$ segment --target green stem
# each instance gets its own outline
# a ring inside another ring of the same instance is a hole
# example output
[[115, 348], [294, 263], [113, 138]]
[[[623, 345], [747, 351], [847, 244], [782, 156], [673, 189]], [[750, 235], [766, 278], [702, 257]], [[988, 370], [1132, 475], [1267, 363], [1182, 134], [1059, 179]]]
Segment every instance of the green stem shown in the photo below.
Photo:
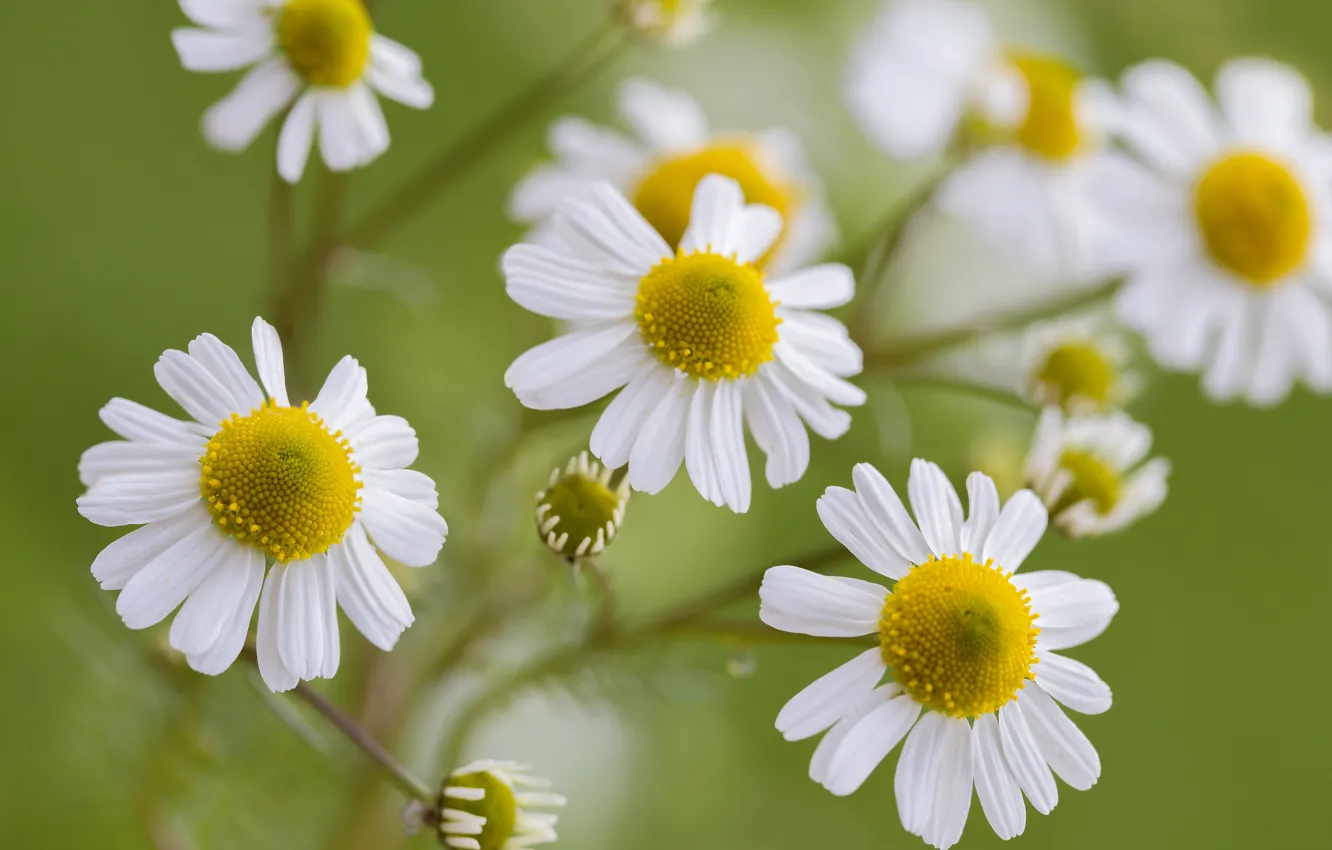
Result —
[[1029, 412], [1036, 412], [1038, 408], [1012, 391], [959, 379], [922, 374], [905, 373], [894, 375], [892, 379], [895, 386], [910, 385], [952, 393], [972, 396], [986, 400], [1011, 406]]

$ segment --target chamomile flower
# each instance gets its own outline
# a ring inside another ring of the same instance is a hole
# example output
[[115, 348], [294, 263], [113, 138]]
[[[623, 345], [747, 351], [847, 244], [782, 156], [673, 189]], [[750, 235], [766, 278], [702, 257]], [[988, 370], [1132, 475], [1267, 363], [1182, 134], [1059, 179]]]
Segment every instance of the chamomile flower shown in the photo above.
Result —
[[890, 157], [908, 159], [936, 155], [957, 144], [979, 151], [948, 177], [937, 196], [940, 206], [1034, 267], [1080, 280], [1094, 280], [1098, 223], [1086, 196], [1087, 164], [1101, 145], [1102, 89], [1060, 58], [1003, 44], [982, 7], [957, 0], [890, 0], [854, 49], [846, 92], [852, 112], [872, 141]]
[[439, 829], [445, 846], [459, 850], [518, 850], [556, 841], [557, 815], [530, 809], [563, 807], [566, 803], [565, 797], [542, 790], [550, 783], [527, 774], [528, 766], [510, 762], [485, 760], [473, 763], [453, 772], [445, 783]]
[[756, 261], [775, 273], [801, 268], [820, 257], [836, 238], [835, 226], [818, 179], [808, 167], [799, 140], [785, 128], [772, 128], [754, 133], [713, 133], [700, 106], [687, 94], [641, 79], [630, 79], [620, 89], [619, 112], [636, 133], [635, 140], [577, 118], [562, 118], [552, 126], [548, 142], [557, 162], [539, 166], [518, 185], [509, 203], [512, 218], [538, 226], [530, 241], [549, 244], [550, 228], [541, 226], [567, 200], [603, 180], [619, 189], [673, 249], [680, 244], [690, 222], [691, 205], [698, 183], [711, 172], [736, 180], [748, 202], [770, 206], [783, 216], [783, 226], [774, 242]]
[[1053, 405], [1070, 411], [1091, 412], [1123, 406], [1134, 397], [1140, 388], [1141, 378], [1126, 368], [1129, 360], [1128, 344], [1120, 335], [1104, 328], [1096, 319], [1079, 317], [1036, 324], [1027, 331], [1022, 344], [1022, 376], [1019, 394], [1040, 406]]
[[615, 538], [623, 521], [630, 490], [627, 479], [622, 478], [617, 485], [612, 486], [613, 470], [589, 460], [587, 452], [582, 452], [567, 463], [565, 467], [552, 470], [547, 488], [537, 494], [536, 524], [541, 537], [551, 551], [573, 561], [588, 555], [598, 555]]
[[256, 601], [259, 607], [257, 650], [262, 679], [275, 691], [289, 690], [301, 680], [334, 676], [339, 665], [338, 605], [370, 642], [387, 651], [414, 619], [408, 602], [380, 554], [411, 567], [434, 563], [447, 531], [431, 478], [407, 468], [417, 457], [417, 435], [401, 417], [378, 415], [367, 400], [367, 374], [353, 357], [342, 358], [313, 402], [292, 405], [285, 384], [282, 347], [274, 328], [257, 318], [251, 334], [260, 382], [254, 380], [235, 352], [212, 334], [198, 336], [185, 351], [165, 351], [154, 370], [160, 385], [191, 419], [178, 420], [126, 399], [115, 398], [101, 410], [101, 419], [124, 440], [102, 443], [83, 453], [78, 472], [88, 491], [77, 500], [81, 515], [102, 526], [142, 526], [106, 547], [95, 559], [91, 571], [104, 589], [121, 591], [115, 607], [128, 627], [140, 630], [157, 624], [178, 608], [168, 639], [196, 671], [212, 675], [226, 671], [244, 646]]
[[634, 30], [652, 40], [671, 48], [681, 48], [690, 46], [713, 29], [716, 23], [716, 16], [711, 8], [713, 0], [628, 0], [623, 7], [629, 24]]
[[590, 449], [608, 468], [626, 465], [632, 488], [656, 494], [672, 480], [683, 461], [700, 495], [742, 513], [750, 506], [751, 484], [744, 437], [744, 422], [767, 458], [766, 477], [773, 488], [799, 480], [809, 463], [808, 427], [829, 440], [849, 429], [850, 415], [832, 406], [863, 404], [865, 393], [843, 379], [861, 371], [862, 354], [839, 321], [813, 311], [842, 305], [851, 299], [855, 281], [846, 266], [828, 264], [769, 279], [756, 264], [781, 232], [781, 216], [769, 207], [745, 204], [739, 183], [713, 174], [699, 182], [688, 229], [674, 250], [621, 194], [607, 184], [596, 184], [554, 216], [555, 247], [524, 244], [511, 248], [502, 260], [510, 298], [533, 312], [572, 323], [571, 331], [518, 357], [504, 377], [523, 405], [537, 410], [579, 407], [624, 388], [604, 411], [591, 436]]
[[334, 171], [343, 171], [367, 164], [387, 150], [391, 138], [375, 93], [421, 110], [433, 103], [433, 90], [422, 77], [418, 54], [374, 31], [372, 20], [361, 0], [179, 0], [183, 12], [201, 28], [181, 28], [171, 34], [184, 68], [200, 72], [221, 72], [252, 68], [231, 93], [208, 110], [203, 117], [203, 133], [210, 144], [224, 151], [244, 151], [270, 121], [286, 112], [277, 147], [277, 166], [282, 178], [293, 183], [299, 180], [316, 137], [325, 163]]
[[1076, 789], [1087, 790], [1099, 779], [1100, 764], [1095, 748], [1055, 702], [1083, 713], [1102, 713], [1112, 705], [1110, 688], [1087, 666], [1057, 653], [1100, 635], [1118, 609], [1108, 586], [1064, 572], [1015, 573], [1045, 532], [1048, 513], [1035, 493], [1020, 490], [1002, 508], [992, 479], [976, 472], [967, 479], [970, 516], [964, 521], [958, 494], [938, 466], [919, 459], [912, 464], [908, 487], [915, 523], [891, 485], [868, 463], [854, 467], [855, 491], [832, 486], [818, 502], [818, 513], [831, 534], [869, 568], [896, 582], [892, 589], [858, 579], [825, 576], [790, 565], [768, 569], [760, 592], [762, 621], [783, 631], [827, 637], [878, 636], [879, 644], [811, 684], [785, 705], [775, 724], [788, 740], [801, 740], [828, 730], [812, 757], [810, 777], [838, 796], [853, 793], [901, 740], [906, 742], [896, 768], [895, 792], [903, 828], [940, 849], [960, 840], [974, 789], [993, 829], [1004, 840], [1023, 833], [1026, 817], [1023, 794], [1038, 812], [1048, 814], [1058, 802], [1054, 774]]
[[1026, 475], [1029, 486], [1041, 496], [1056, 526], [1069, 537], [1086, 537], [1115, 532], [1157, 509], [1166, 497], [1170, 463], [1161, 457], [1145, 461], [1153, 439], [1149, 428], [1119, 411], [1098, 415], [1066, 417], [1058, 408], [1046, 408], [1039, 419], [1026, 464]]
[[1123, 269], [1126, 279], [1114, 303], [1121, 321], [1143, 334], [1152, 357], [1170, 370], [1201, 371], [1204, 393], [1218, 401], [1242, 398], [1262, 406], [1283, 400], [1298, 380], [1320, 392], [1332, 391], [1332, 315], [1326, 299], [1332, 279], [1332, 148], [1313, 122], [1311, 90], [1306, 80], [1290, 67], [1262, 59], [1240, 59], [1224, 64], [1216, 79], [1217, 106], [1187, 70], [1163, 61], [1146, 62], [1125, 74], [1120, 134], [1138, 160], [1122, 155], [1104, 157], [1095, 193], [1112, 228], [1106, 243], [1110, 262]]

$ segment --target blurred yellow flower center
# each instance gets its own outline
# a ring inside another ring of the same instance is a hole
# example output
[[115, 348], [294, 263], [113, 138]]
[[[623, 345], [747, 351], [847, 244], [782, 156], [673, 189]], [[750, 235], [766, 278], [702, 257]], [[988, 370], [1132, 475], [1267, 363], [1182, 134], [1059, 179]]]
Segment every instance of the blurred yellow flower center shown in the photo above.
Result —
[[359, 507], [359, 467], [352, 462], [350, 446], [340, 432], [330, 433], [322, 420], [304, 404], [299, 408], [265, 405], [246, 416], [234, 414], [211, 439], [201, 460], [201, 491], [223, 532], [258, 548], [282, 562], [307, 558], [341, 541]]
[[1011, 56], [1010, 61], [1026, 82], [1029, 96], [1027, 112], [1016, 134], [1017, 141], [1030, 152], [1044, 158], [1057, 160], [1069, 157], [1078, 152], [1083, 140], [1077, 113], [1077, 95], [1082, 76], [1076, 69], [1057, 59], [1037, 55], [1018, 53]]
[[472, 836], [480, 844], [480, 850], [503, 850], [515, 831], [517, 824], [517, 804], [513, 791], [507, 783], [489, 771], [479, 771], [472, 773], [452, 776], [448, 780], [448, 786], [483, 789], [484, 797], [479, 800], [464, 800], [448, 797], [448, 806], [484, 818], [485, 822], [480, 834]]
[[1066, 343], [1055, 348], [1037, 370], [1034, 381], [1044, 390], [1044, 402], [1066, 406], [1075, 399], [1086, 400], [1105, 407], [1111, 401], [1117, 378], [1117, 367], [1106, 354], [1090, 342], [1079, 341]]
[[1051, 513], [1056, 514], [1083, 501], [1090, 501], [1099, 515], [1104, 515], [1110, 512], [1119, 501], [1121, 486], [1120, 476], [1109, 464], [1091, 453], [1073, 449], [1065, 450], [1060, 460], [1060, 467], [1071, 475], [1071, 479]]
[[[672, 247], [677, 247], [687, 230], [696, 186], [707, 175], [715, 173], [737, 180], [748, 203], [769, 205], [782, 215], [784, 223], [788, 221], [798, 202], [794, 189], [772, 179], [758, 163], [750, 147], [733, 143], [713, 145], [692, 153], [666, 158], [658, 161], [640, 182], [633, 196], [634, 205], [644, 217]], [[758, 261], [761, 266], [781, 242], [780, 235], [767, 255]]]
[[1216, 262], [1257, 287], [1270, 286], [1303, 265], [1307, 257], [1312, 229], [1312, 210], [1300, 183], [1287, 167], [1262, 154], [1254, 153], [1235, 153], [1220, 159], [1204, 172], [1195, 189], [1194, 207], [1199, 229], [1208, 253]]
[[603, 478], [575, 470], [561, 474], [557, 472], [547, 489], [539, 494], [536, 518], [542, 538], [552, 550], [568, 558], [576, 558], [603, 547], [613, 539], [623, 518], [623, 503], [627, 493], [614, 491]]
[[292, 64], [310, 83], [320, 86], [347, 87], [360, 79], [368, 59], [373, 28], [371, 20], [361, 0], [290, 0], [279, 12], [277, 31], [278, 41]]
[[642, 336], [661, 362], [698, 378], [715, 380], [730, 379], [753, 374], [761, 364], [772, 359], [780, 320], [763, 285], [763, 275], [754, 267], [716, 254], [700, 252], [686, 255], [682, 253], [659, 263], [642, 280], [637, 291], [635, 316]]
[[907, 693], [922, 705], [953, 717], [969, 717], [993, 711], [1014, 698], [1026, 679], [1033, 678], [1034, 650], [1038, 633], [1027, 593], [1010, 582], [1010, 575], [990, 564], [978, 564], [966, 553], [918, 564], [898, 582], [884, 604], [879, 627], [883, 658]]

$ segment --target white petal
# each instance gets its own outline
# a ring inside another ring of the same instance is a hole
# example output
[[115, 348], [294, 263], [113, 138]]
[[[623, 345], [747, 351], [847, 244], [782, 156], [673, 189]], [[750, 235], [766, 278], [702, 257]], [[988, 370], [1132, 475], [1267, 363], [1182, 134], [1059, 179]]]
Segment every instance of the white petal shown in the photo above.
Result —
[[317, 555], [311, 559], [318, 589], [323, 639], [323, 655], [319, 675], [324, 678], [331, 678], [336, 675], [340, 662], [340, 640], [337, 615], [336, 594], [336, 574], [330, 561], [326, 555]]
[[352, 356], [344, 356], [335, 366], [328, 376], [315, 400], [311, 403], [309, 409], [321, 417], [331, 432], [342, 431], [348, 424], [374, 414], [367, 401], [368, 382], [366, 371]]
[[422, 70], [422, 62], [417, 52], [396, 41], [375, 32], [371, 37], [371, 62], [399, 75], [407, 75], [420, 74]]
[[99, 416], [106, 425], [122, 437], [128, 440], [152, 443], [163, 443], [202, 448], [208, 434], [212, 433], [208, 428], [197, 423], [178, 420], [133, 401], [121, 398], [112, 398], [99, 412]]
[[365, 489], [382, 489], [401, 497], [418, 503], [432, 510], [438, 509], [438, 495], [434, 481], [423, 473], [409, 469], [366, 469], [361, 473]]
[[415, 431], [404, 418], [394, 415], [379, 415], [353, 430], [349, 430], [347, 436], [355, 453], [355, 460], [365, 469], [400, 469], [408, 466], [416, 460], [419, 450], [419, 443]]
[[1020, 787], [1010, 771], [1001, 746], [998, 720], [992, 712], [975, 717], [973, 732], [974, 775], [977, 795], [989, 823], [1000, 839], [1007, 840], [1022, 834], [1026, 823], [1025, 807]]
[[675, 254], [656, 231], [616, 188], [606, 182], [594, 182], [575, 198], [569, 200], [552, 219], [551, 228], [561, 242], [582, 259], [610, 273], [640, 278], [664, 259]]
[[760, 370], [766, 380], [770, 380], [793, 405], [802, 419], [812, 431], [825, 439], [838, 439], [850, 429], [851, 417], [846, 411], [834, 408], [820, 392], [800, 379], [784, 364], [778, 361], [772, 361], [763, 365]]
[[193, 510], [184, 511], [164, 520], [150, 523], [123, 536], [107, 546], [97, 555], [91, 567], [92, 574], [104, 590], [121, 590], [134, 575], [189, 534], [209, 525], [211, 520], [207, 510], [200, 504]]
[[919, 458], [912, 461], [908, 485], [909, 497], [922, 534], [931, 551], [938, 556], [957, 554], [960, 550], [960, 540], [963, 517], [960, 501], [955, 490], [941, 469], [935, 464]]
[[812, 267], [773, 280], [767, 285], [771, 298], [785, 307], [815, 309], [828, 309], [842, 306], [850, 302], [854, 295], [855, 282], [853, 272], [843, 264], [831, 263]]
[[921, 564], [929, 560], [930, 550], [923, 535], [912, 520], [894, 489], [872, 465], [863, 463], [857, 465], [853, 471], [854, 484], [867, 512], [893, 548], [903, 559], [912, 564]]
[[1216, 80], [1217, 99], [1238, 140], [1285, 150], [1289, 149], [1293, 140], [1307, 136], [1312, 129], [1313, 111], [1313, 97], [1309, 83], [1299, 72], [1287, 65], [1263, 58], [1243, 58], [1229, 60], [1221, 67]]
[[[638, 337], [636, 324], [627, 322], [576, 330], [531, 349], [516, 359], [505, 373], [505, 382], [525, 406], [535, 409], [561, 409], [580, 406], [605, 395], [628, 382], [647, 354]], [[600, 395], [588, 395], [600, 389]]]
[[1108, 710], [1112, 703], [1112, 694], [1108, 685], [1088, 666], [1078, 661], [1043, 650], [1036, 670], [1037, 678], [1042, 689], [1053, 698], [1072, 709], [1084, 714], [1099, 714]]
[[[534, 167], [517, 183], [508, 200], [508, 215], [515, 221], [534, 224], [541, 222], [561, 208], [569, 199], [578, 197], [589, 185], [589, 178], [575, 174], [561, 165], [547, 163]], [[534, 244], [547, 244], [530, 233], [524, 241]], [[605, 177], [598, 173], [597, 178]]]
[[922, 833], [922, 838], [929, 844], [941, 850], [951, 847], [960, 840], [969, 812], [972, 794], [973, 776], [972, 730], [970, 724], [963, 718], [954, 718], [947, 721], [942, 734], [939, 756], [940, 760], [933, 811], [928, 825]]
[[224, 628], [232, 619], [245, 594], [249, 581], [250, 552], [257, 552], [252, 546], [226, 546], [218, 563], [184, 602], [173, 621], [169, 633], [169, 643], [174, 649], [187, 655], [197, 655], [205, 652], [216, 643]]
[[680, 242], [680, 250], [687, 253], [706, 252], [731, 257], [742, 263], [753, 262], [763, 255], [775, 240], [781, 229], [781, 218], [773, 209], [759, 205], [746, 205], [740, 185], [734, 180], [719, 174], [709, 174], [697, 184], [692, 202], [689, 228]]
[[332, 171], [346, 171], [360, 164], [362, 158], [360, 137], [348, 92], [340, 90], [321, 89], [316, 91], [316, 112], [318, 123], [317, 135], [321, 156]]
[[638, 144], [619, 133], [578, 118], [562, 118], [552, 124], [548, 133], [548, 145], [568, 175], [583, 181], [606, 180], [627, 194], [646, 165], [647, 154]]
[[821, 784], [834, 795], [845, 796], [857, 790], [881, 762], [904, 738], [920, 715], [921, 706], [908, 696], [899, 696], [872, 710], [848, 730], [826, 771], [826, 780]]
[[267, 397], [273, 399], [280, 406], [290, 406], [286, 387], [283, 348], [282, 343], [275, 328], [258, 316], [252, 324], [252, 344], [258, 373]]
[[1000, 513], [1000, 501], [997, 488], [992, 478], [981, 472], [972, 472], [967, 479], [969, 517], [963, 525], [961, 536], [961, 547], [963, 551], [975, 554], [984, 551], [984, 545], [992, 530]]
[[682, 151], [703, 144], [708, 138], [707, 120], [700, 106], [686, 93], [665, 88], [651, 81], [633, 77], [622, 84], [618, 104], [619, 111], [638, 135], [654, 148], [668, 152]]
[[864, 403], [867, 396], [863, 390], [818, 366], [800, 349], [784, 338], [779, 338], [773, 349], [774, 356], [800, 381], [823, 397], [836, 404], [851, 406], [858, 406]]
[[99, 525], [113, 526], [147, 524], [167, 519], [183, 512], [200, 503], [198, 474], [187, 468], [169, 471], [115, 475], [100, 478], [94, 486], [76, 500], [80, 515]]
[[236, 411], [232, 406], [229, 394], [204, 366], [183, 352], [168, 349], [155, 364], [154, 373], [163, 390], [199, 423], [216, 429]]
[[370, 64], [366, 72], [366, 79], [375, 89], [391, 99], [413, 108], [426, 109], [434, 103], [434, 90], [421, 76], [421, 63], [418, 55], [406, 47], [379, 34], [374, 34], [371, 44]]
[[202, 127], [205, 139], [214, 147], [226, 151], [241, 151], [248, 147], [271, 120], [290, 104], [300, 90], [301, 80], [290, 68], [283, 57], [275, 57], [257, 66], [248, 73], [227, 96], [210, 107], [203, 116]]
[[1217, 119], [1206, 92], [1187, 70], [1171, 62], [1153, 60], [1134, 67], [1125, 74], [1123, 84], [1129, 116], [1123, 130], [1131, 145], [1153, 165], [1169, 174], [1184, 177], [1192, 173], [1199, 164], [1213, 154], [1219, 142]]
[[685, 466], [690, 478], [700, 495], [712, 504], [723, 505], [725, 501], [721, 491], [709, 426], [712, 416], [712, 408], [718, 384], [711, 381], [700, 381], [691, 401], [686, 423], [685, 446]]
[[261, 676], [268, 687], [275, 692], [288, 691], [297, 685], [299, 677], [285, 666], [281, 659], [279, 649], [280, 630], [279, 619], [282, 602], [283, 579], [288, 566], [277, 562], [270, 569], [264, 585], [260, 602], [256, 646]]
[[618, 468], [628, 463], [634, 443], [649, 415], [657, 408], [672, 382], [672, 371], [661, 367], [655, 362], [644, 363], [622, 391], [618, 393], [599, 418], [590, 438], [589, 446], [593, 454], [609, 468]]
[[829, 487], [816, 503], [817, 512], [828, 531], [862, 563], [879, 573], [893, 579], [900, 579], [908, 573], [911, 565], [891, 546], [883, 532], [870, 517], [861, 500], [854, 492], [838, 487]]
[[925, 712], [908, 737], [898, 762], [895, 776], [894, 787], [901, 823], [909, 833], [921, 835], [929, 824], [933, 810], [943, 744], [948, 718], [936, 712]]
[[563, 252], [536, 245], [518, 244], [505, 253], [502, 263], [507, 293], [517, 304], [537, 314], [570, 321], [592, 323], [626, 319], [634, 315], [637, 280], [604, 272]]
[[173, 611], [200, 584], [223, 557], [227, 549], [243, 545], [218, 531], [210, 524], [200, 524], [155, 558], [131, 578], [117, 599], [117, 611], [130, 629], [141, 629], [157, 624]]
[[395, 560], [407, 566], [424, 567], [434, 563], [447, 535], [448, 525], [435, 510], [387, 491], [375, 490], [363, 493], [361, 519], [376, 547]]
[[328, 569], [326, 556], [317, 556], [287, 564], [281, 579], [281, 592], [277, 620], [277, 641], [279, 654], [284, 666], [303, 680], [320, 677], [325, 651], [325, 638], [323, 602], [318, 571]]
[[787, 702], [777, 716], [776, 727], [788, 741], [801, 740], [819, 733], [856, 708], [874, 689], [886, 670], [879, 650], [873, 647], [812, 683]]
[[718, 382], [709, 425], [709, 444], [714, 454], [714, 462], [723, 503], [737, 513], [746, 513], [750, 506], [752, 487], [743, 429], [742, 389], [734, 380]]
[[[277, 166], [280, 176], [289, 183], [295, 183], [299, 181], [304, 171], [313, 142], [316, 117], [316, 93], [309, 90], [299, 98], [288, 114], [280, 132], [277, 150]], [[275, 676], [281, 675], [275, 672]]]
[[86, 487], [92, 487], [106, 477], [177, 472], [183, 470], [198, 471], [197, 463], [203, 452], [202, 439], [195, 437], [196, 445], [188, 445], [118, 441], [103, 442], [86, 450], [80, 458], [78, 469], [80, 480]]
[[1105, 630], [1118, 609], [1118, 603], [1111, 589], [1101, 581], [1081, 578], [1070, 573], [1058, 571], [1040, 571], [1015, 575], [1012, 580], [1015, 585], [1029, 591], [1032, 611], [1040, 615], [1039, 624], [1041, 631], [1039, 642], [1042, 649], [1057, 650], [1076, 646], [1091, 640]]
[[1098, 754], [1085, 735], [1038, 685], [1030, 685], [1020, 693], [1018, 698], [1043, 756], [1055, 773], [1076, 790], [1088, 790], [1099, 778], [1101, 766]]
[[1013, 701], [1004, 705], [998, 712], [1001, 743], [1006, 761], [1014, 777], [1036, 810], [1042, 814], [1048, 814], [1058, 803], [1058, 791], [1054, 778], [1031, 728], [1020, 701]]
[[192, 669], [206, 675], [218, 675], [230, 667], [242, 650], [249, 633], [250, 622], [264, 581], [265, 563], [263, 554], [253, 547], [237, 547], [246, 577], [245, 589], [217, 638], [207, 650], [201, 653], [187, 656], [187, 662]]
[[388, 150], [391, 140], [386, 120], [377, 98], [370, 87], [365, 82], [359, 81], [348, 88], [348, 101], [352, 116], [360, 138], [360, 150], [357, 165], [362, 166], [368, 164]]
[[876, 688], [857, 706], [851, 712], [846, 714], [822, 737], [811, 759], [809, 771], [810, 778], [826, 787], [830, 777], [828, 769], [846, 737], [859, 721], [876, 709], [903, 692], [901, 688], [896, 682], [891, 682]]
[[1021, 565], [1044, 534], [1048, 521], [1048, 512], [1038, 496], [1029, 490], [1022, 490], [1012, 496], [1005, 505], [984, 545], [982, 559], [986, 561], [993, 559], [997, 565], [1007, 572], [1015, 572]]
[[219, 32], [190, 28], [180, 28], [172, 31], [171, 38], [183, 67], [194, 72], [216, 72], [237, 70], [255, 63], [268, 56], [275, 49], [275, 39], [270, 29], [255, 27], [235, 32]]
[[385, 651], [391, 650], [400, 636], [414, 621], [409, 602], [398, 583], [369, 542], [359, 524], [354, 523], [342, 545], [331, 547], [329, 553], [331, 565], [337, 574], [335, 585], [337, 600], [353, 624], [371, 643]]
[[760, 590], [760, 618], [766, 624], [783, 631], [829, 637], [852, 637], [878, 633], [879, 620], [887, 595], [887, 589], [864, 582], [852, 584], [794, 566], [779, 566], [766, 570]]
[[262, 12], [266, 0], [180, 0], [181, 9], [193, 22], [202, 26], [217, 29], [232, 30], [255, 24], [267, 24]]
[[228, 393], [232, 410], [236, 412], [248, 413], [261, 405], [264, 399], [263, 393], [234, 350], [212, 334], [204, 333], [188, 345], [188, 354], [210, 373]]
[[847, 377], [859, 374], [863, 368], [863, 352], [851, 338], [845, 326], [832, 317], [819, 313], [779, 308], [777, 312], [781, 320], [780, 331], [782, 340], [796, 348], [817, 367], [837, 377]]
[[666, 391], [657, 407], [643, 424], [631, 452], [628, 475], [632, 488], [651, 494], [659, 493], [674, 477], [684, 459], [686, 427], [686, 419], [693, 395], [697, 388], [697, 382], [677, 372], [671, 385]]
[[746, 420], [757, 444], [767, 457], [765, 476], [771, 487], [780, 488], [799, 480], [807, 469], [810, 457], [810, 447], [808, 434], [793, 405], [782, 395], [781, 390], [760, 373], [743, 384], [743, 403]]

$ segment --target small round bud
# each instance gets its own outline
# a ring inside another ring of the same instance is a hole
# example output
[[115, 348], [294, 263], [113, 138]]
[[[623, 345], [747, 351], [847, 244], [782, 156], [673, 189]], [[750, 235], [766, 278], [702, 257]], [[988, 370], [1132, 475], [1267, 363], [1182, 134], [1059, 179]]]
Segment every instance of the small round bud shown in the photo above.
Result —
[[535, 807], [562, 807], [566, 801], [560, 795], [539, 791], [549, 783], [525, 773], [526, 766], [508, 762], [480, 761], [461, 768], [450, 775], [445, 785], [438, 824], [443, 845], [460, 850], [502, 850], [516, 846], [524, 848], [555, 841], [557, 816], [551, 813], [528, 811]]
[[541, 538], [552, 551], [572, 561], [587, 556], [599, 554], [615, 537], [622, 523], [629, 492], [627, 478], [612, 486], [612, 470], [604, 469], [597, 461], [590, 461], [585, 451], [570, 460], [564, 468], [552, 470], [548, 487], [537, 494], [536, 523]]
[[662, 45], [673, 48], [681, 48], [690, 46], [713, 29], [717, 17], [711, 8], [712, 0], [625, 0], [622, 7], [628, 25], [638, 33]]

